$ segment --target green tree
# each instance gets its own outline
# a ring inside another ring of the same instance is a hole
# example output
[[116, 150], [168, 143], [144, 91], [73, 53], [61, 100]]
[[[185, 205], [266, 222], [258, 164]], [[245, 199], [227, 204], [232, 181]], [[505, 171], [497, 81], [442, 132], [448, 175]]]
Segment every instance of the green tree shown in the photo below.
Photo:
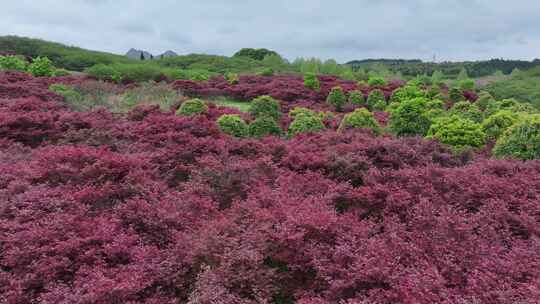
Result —
[[262, 116], [257, 118], [249, 124], [248, 131], [250, 136], [254, 137], [259, 138], [270, 135], [276, 136], [280, 136], [282, 134], [282, 130], [276, 121], [270, 117], [266, 116]]
[[530, 160], [540, 158], [540, 114], [533, 115], [530, 115], [508, 128], [499, 139], [494, 147], [493, 152], [496, 157], [510, 157], [525, 160]]
[[449, 97], [451, 101], [456, 102], [463, 100], [464, 98], [462, 91], [459, 88], [455, 87], [451, 87], [449, 91]]
[[265, 96], [260, 96], [251, 101], [250, 114], [257, 118], [258, 117], [266, 116], [270, 117], [275, 120], [279, 119], [281, 115], [280, 106], [279, 102], [270, 96], [264, 95]]
[[326, 102], [331, 105], [334, 106], [337, 111], [341, 111], [347, 100], [342, 88], [338, 86], [332, 88], [328, 96], [327, 97]]
[[320, 71], [322, 74], [333, 75], [339, 75], [339, 74], [341, 70], [337, 62], [333, 59], [327, 59], [322, 65]]
[[475, 84], [474, 80], [470, 79], [464, 79], [459, 81], [459, 88], [463, 91], [473, 91], [475, 88]]
[[450, 145], [458, 151], [468, 147], [480, 147], [484, 145], [486, 141], [486, 135], [483, 131], [481, 125], [468, 119], [462, 118], [456, 115], [446, 117], [442, 117], [435, 120], [427, 133], [426, 139], [435, 139], [442, 143]]
[[488, 139], [495, 140], [499, 138], [506, 130], [518, 121], [519, 117], [517, 113], [511, 111], [505, 110], [501, 110], [492, 115], [482, 122], [482, 128], [486, 134]]
[[46, 57], [38, 57], [33, 59], [32, 63], [28, 66], [28, 72], [30, 72], [33, 76], [38, 77], [49, 77], [53, 76], [55, 68], [54, 67], [51, 60], [50, 60]]
[[371, 76], [373, 77], [369, 77], [368, 81], [368, 85], [371, 86], [382, 86], [386, 85], [386, 82], [384, 78], [383, 77]]
[[283, 70], [286, 66], [285, 62], [282, 57], [276, 54], [269, 54], [271, 55], [266, 55], [262, 61], [262, 63], [266, 66], [270, 68], [275, 72], [279, 72]]
[[341, 71], [340, 77], [345, 80], [351, 81], [355, 81], [355, 76], [353, 72], [350, 68], [351, 67], [346, 67], [348, 68], [343, 68], [342, 73]]
[[432, 118], [429, 112], [428, 99], [421, 97], [401, 101], [390, 113], [389, 129], [398, 136], [410, 136], [419, 135], [424, 136], [430, 128], [432, 122]]
[[461, 101], [456, 103], [455, 103], [449, 111], [449, 115], [457, 115], [461, 117], [461, 118], [465, 118], [473, 121], [479, 123], [481, 122], [483, 118], [483, 114], [482, 113], [476, 104], [471, 103], [467, 101]]
[[218, 126], [223, 133], [236, 137], [242, 138], [243, 137], [247, 137], [249, 133], [248, 130], [248, 126], [244, 120], [240, 116], [236, 114], [226, 114], [219, 117], [217, 121]]
[[365, 105], [365, 98], [362, 92], [358, 90], [352, 90], [354, 91], [350, 91], [349, 94], [348, 101], [353, 104], [356, 105]]
[[120, 72], [116, 70], [113, 66], [109, 65], [101, 64], [97, 64], [85, 70], [85, 73], [100, 80], [117, 82], [117, 83], [121, 81], [122, 79]]
[[380, 101], [385, 102], [385, 98], [384, 94], [381, 90], [377, 89], [373, 90], [369, 93], [367, 101], [367, 104], [370, 109], [374, 109], [374, 108], [376, 104], [382, 102]]
[[247, 57], [255, 60], [262, 61], [266, 56], [273, 55], [279, 55], [277, 52], [263, 48], [256, 49], [252, 48], [243, 48], [234, 54], [233, 57]]
[[207, 106], [202, 100], [198, 99], [191, 99], [182, 103], [180, 107], [175, 114], [185, 116], [190, 116], [204, 113], [208, 111], [208, 107]]
[[17, 56], [0, 56], [0, 70], [10, 70], [25, 71], [27, 67], [28, 63], [24, 59]]
[[438, 85], [442, 83], [443, 83], [444, 79], [444, 75], [442, 71], [438, 70], [434, 71], [431, 77], [432, 82], [434, 85]]
[[495, 100], [491, 94], [489, 92], [485, 91], [481, 91], [478, 95], [478, 99], [475, 102], [482, 111], [485, 111], [489, 103], [491, 103], [495, 102]]
[[308, 115], [303, 113], [299, 113], [301, 114], [296, 115], [292, 123], [290, 124], [288, 132], [289, 136], [292, 137], [296, 135], [301, 133], [316, 132], [324, 129], [325, 127], [323, 121], [321, 117], [317, 115]]
[[419, 87], [412, 85], [406, 85], [404, 86], [399, 88], [393, 91], [390, 100], [392, 102], [400, 102], [403, 100], [415, 98], [419, 97], [423, 97], [425, 94]]
[[239, 80], [238, 74], [234, 73], [227, 73], [225, 76], [225, 77], [229, 84], [234, 85], [234, 84], [238, 84]]
[[379, 124], [371, 112], [364, 108], [359, 108], [350, 113], [346, 114], [340, 124], [338, 130], [341, 131], [345, 130], [348, 128], [364, 128], [372, 130], [374, 134], [378, 135], [382, 133], [382, 130]]
[[315, 91], [319, 91], [320, 89], [320, 84], [316, 74], [312, 73], [306, 73], [304, 76], [304, 86]]
[[469, 78], [467, 70], [464, 66], [460, 71], [456, 79], [459, 81], [468, 79]]

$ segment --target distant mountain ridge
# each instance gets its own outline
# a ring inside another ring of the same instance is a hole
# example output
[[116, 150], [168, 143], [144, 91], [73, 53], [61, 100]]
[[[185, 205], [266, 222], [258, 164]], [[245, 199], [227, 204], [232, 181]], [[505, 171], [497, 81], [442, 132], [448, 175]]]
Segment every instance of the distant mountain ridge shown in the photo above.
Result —
[[164, 58], [169, 57], [175, 57], [179, 55], [173, 51], [169, 50], [168, 50], [162, 54], [155, 56], [147, 51], [134, 49], [135, 48], [131, 48], [125, 55], [127, 57], [131, 59], [138, 60], [148, 60]]

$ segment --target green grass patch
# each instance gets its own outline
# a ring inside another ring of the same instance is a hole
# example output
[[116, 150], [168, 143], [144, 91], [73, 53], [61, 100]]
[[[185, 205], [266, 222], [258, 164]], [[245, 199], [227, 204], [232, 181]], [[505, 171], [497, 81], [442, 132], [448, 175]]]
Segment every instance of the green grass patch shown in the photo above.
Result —
[[239, 101], [234, 100], [223, 97], [221, 97], [210, 101], [212, 102], [219, 106], [226, 107], [235, 108], [243, 112], [249, 112], [251, 105], [249, 102]]

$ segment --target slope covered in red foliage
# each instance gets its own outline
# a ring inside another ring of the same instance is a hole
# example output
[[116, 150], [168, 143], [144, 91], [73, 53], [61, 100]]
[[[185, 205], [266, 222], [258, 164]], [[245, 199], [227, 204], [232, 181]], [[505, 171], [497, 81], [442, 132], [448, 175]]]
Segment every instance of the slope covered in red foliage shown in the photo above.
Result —
[[[435, 142], [416, 138], [375, 137], [359, 130], [300, 135], [290, 140], [268, 136], [261, 140], [232, 138], [220, 132], [214, 120], [226, 110], [212, 106], [207, 114], [189, 117], [177, 116], [154, 107], [138, 108], [120, 119], [103, 110], [79, 113], [70, 111], [58, 96], [46, 90], [51, 81], [77, 81], [72, 79], [36, 79], [4, 74], [0, 78], [0, 303], [505, 303], [540, 303], [540, 162], [490, 160], [474, 155], [459, 156]], [[237, 94], [250, 97], [249, 90]]]

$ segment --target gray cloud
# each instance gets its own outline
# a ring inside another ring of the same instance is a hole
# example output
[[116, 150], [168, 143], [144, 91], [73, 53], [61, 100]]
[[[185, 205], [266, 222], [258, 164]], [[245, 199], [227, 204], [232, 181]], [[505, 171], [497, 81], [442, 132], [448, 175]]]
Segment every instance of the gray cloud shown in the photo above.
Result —
[[334, 58], [341, 62], [353, 59], [389, 57], [430, 59], [436, 53], [438, 60], [468, 60], [494, 58], [532, 59], [540, 56], [536, 51], [540, 48], [540, 20], [537, 16], [540, 11], [540, 2], [533, 0], [510, 1], [502, 0], [413, 0], [409, 1], [391, 0], [340, 0], [334, 1], [312, 0], [280, 0], [270, 1], [248, 0], [215, 0], [183, 1], [165, 0], [153, 2], [134, 0], [17, 0], [4, 3], [0, 12], [0, 34], [36, 37], [92, 49], [123, 53], [132, 47], [158, 53], [171, 49], [179, 53], [205, 52], [229, 56], [242, 47], [264, 47], [274, 49], [289, 59], [301, 56], [306, 57]]

